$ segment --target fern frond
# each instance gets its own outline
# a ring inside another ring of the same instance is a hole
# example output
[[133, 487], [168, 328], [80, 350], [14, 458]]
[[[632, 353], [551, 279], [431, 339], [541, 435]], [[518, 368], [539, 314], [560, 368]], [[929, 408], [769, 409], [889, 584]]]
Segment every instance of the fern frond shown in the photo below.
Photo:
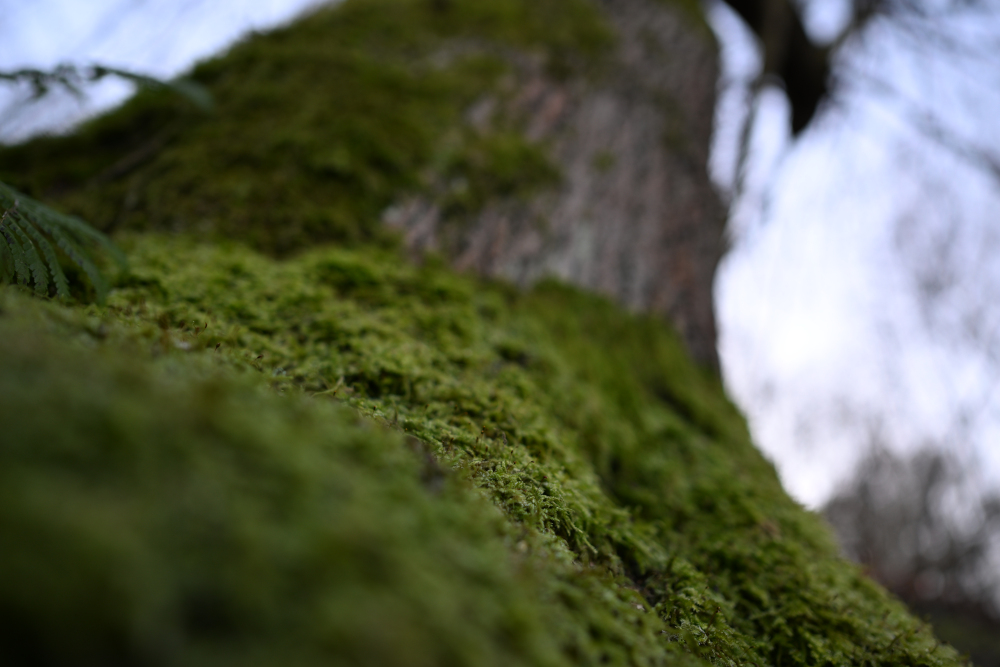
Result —
[[[48, 271], [31, 238], [22, 228], [17, 216], [11, 216], [8, 227], [18, 237], [25, 255], [25, 259], [33, 277], [35, 289], [39, 294], [47, 295], [49, 286]], [[25, 226], [30, 227], [30, 222]]]
[[30, 280], [30, 272], [26, 263], [24, 251], [14, 232], [10, 228], [11, 218], [9, 209], [4, 213], [3, 222], [0, 226], [0, 237], [10, 253], [12, 259], [14, 276], [12, 282], [17, 282], [26, 286]]
[[0, 233], [0, 284], [15, 282], [14, 264], [12, 254], [2, 233]]
[[[125, 256], [120, 249], [116, 247], [107, 236], [96, 230], [78, 217], [60, 213], [42, 204], [23, 195], [18, 194], [19, 200], [19, 210], [22, 217], [26, 217], [35, 223], [37, 227], [54, 238], [59, 246], [63, 247], [59, 240], [59, 235], [68, 235], [74, 244], [86, 246], [92, 244], [98, 246], [108, 253], [122, 268], [126, 263]], [[13, 190], [0, 181], [0, 188], [4, 187]], [[81, 264], [77, 263], [82, 268], [86, 268]]]
[[45, 258], [46, 264], [51, 272], [56, 291], [58, 297], [66, 299], [70, 298], [69, 286], [67, 278], [59, 263], [57, 253], [47, 238], [34, 225], [26, 225], [24, 229], [33, 240], [35, 244], [41, 251]]
[[95, 290], [98, 303], [102, 303], [109, 289], [108, 284], [87, 251], [73, 238], [58, 227], [47, 229], [58, 247], [86, 274]]
[[0, 206], [4, 210], [0, 227], [0, 253], [3, 264], [2, 277], [4, 282], [33, 283], [37, 292], [48, 294], [50, 273], [58, 296], [65, 298], [69, 297], [69, 286], [54, 247], [59, 247], [67, 257], [84, 272], [92, 285], [99, 303], [104, 301], [109, 285], [95, 262], [94, 248], [103, 249], [124, 270], [127, 264], [124, 254], [103, 234], [94, 229], [78, 218], [60, 213], [0, 182]]

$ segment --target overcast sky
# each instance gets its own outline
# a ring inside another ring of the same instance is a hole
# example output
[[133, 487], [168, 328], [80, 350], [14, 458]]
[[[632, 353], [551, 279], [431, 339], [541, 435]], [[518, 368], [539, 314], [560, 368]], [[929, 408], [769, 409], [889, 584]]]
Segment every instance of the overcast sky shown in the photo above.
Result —
[[[958, 138], [1000, 157], [1000, 126], [990, 112], [1000, 107], [1000, 68], [975, 54], [955, 55], [918, 42], [906, 31], [876, 28], [840, 62], [854, 73], [838, 104], [793, 144], [787, 136], [787, 108], [781, 91], [771, 90], [760, 99], [746, 190], [735, 206], [730, 226], [732, 249], [720, 268], [716, 288], [721, 353], [727, 387], [748, 416], [756, 442], [776, 463], [788, 490], [808, 506], [818, 507], [850, 472], [874, 434], [894, 449], [910, 449], [929, 441], [957, 448], [973, 459], [986, 480], [1000, 481], [1000, 304], [1000, 202], [1000, 181], [931, 141], [912, 123], [915, 110], [942, 121]], [[314, 0], [32, 0], [0, 0], [0, 69], [98, 62], [169, 78], [250, 31], [289, 21]], [[744, 86], [759, 66], [752, 37], [722, 5], [710, 12], [723, 46], [724, 70], [712, 163], [713, 176], [723, 189], [732, 185], [739, 125], [745, 113]], [[85, 103], [66, 95], [26, 104], [22, 90], [0, 90], [0, 136], [9, 141], [40, 130], [59, 129], [130, 94], [128, 85], [109, 81], [96, 88]], [[973, 48], [1000, 53], [1000, 23], [956, 17], [946, 27]], [[813, 2], [808, 25], [814, 35], [831, 40], [848, 17], [842, 0]], [[878, 81], [892, 82], [893, 94], [879, 87]]]
[[[792, 145], [787, 136], [787, 105], [778, 90], [765, 95], [758, 115], [748, 189], [729, 220], [734, 246], [718, 273], [716, 292], [721, 325], [720, 349], [728, 388], [748, 414], [757, 443], [776, 460], [788, 490], [811, 506], [819, 505], [851, 469], [873, 437], [899, 451], [930, 444], [949, 447], [966, 457], [987, 483], [1000, 481], [1000, 377], [1000, 179], [927, 138], [914, 121], [929, 118], [953, 135], [957, 144], [1000, 158], [1000, 57], [1000, 18], [995, 11], [938, 18], [935, 25], [968, 48], [961, 54], [920, 37], [912, 26], [877, 25], [840, 58], [844, 83], [838, 103]], [[723, 6], [711, 14], [722, 44], [728, 78], [740, 80], [756, 73], [752, 40]], [[720, 183], [731, 182], [736, 142], [731, 124], [739, 117], [739, 85], [724, 87], [712, 166]], [[843, 22], [842, 2], [830, 0], [812, 5], [824, 10], [809, 27], [831, 36]], [[878, 82], [888, 82], [895, 91], [891, 94]]]
[[[86, 65], [94, 62], [138, 71], [165, 78], [180, 74], [198, 60], [211, 56], [251, 30], [265, 29], [288, 21], [315, 4], [316, 0], [113, 0], [0, 0], [3, 19], [0, 24], [0, 68], [7, 70], [23, 67], [51, 68], [63, 63]], [[88, 91], [88, 99], [81, 101], [67, 94], [59, 94], [36, 104], [10, 106], [11, 99], [24, 99], [0, 88], [0, 136], [9, 141], [26, 136], [35, 131], [62, 128], [83, 116], [122, 100], [132, 91], [129, 84], [110, 78]]]

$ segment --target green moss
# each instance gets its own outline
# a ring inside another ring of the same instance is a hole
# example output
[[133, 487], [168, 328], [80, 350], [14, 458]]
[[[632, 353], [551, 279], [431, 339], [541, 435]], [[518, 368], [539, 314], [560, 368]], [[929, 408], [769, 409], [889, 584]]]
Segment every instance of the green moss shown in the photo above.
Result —
[[[242, 248], [158, 237], [125, 239], [134, 273], [111, 294], [107, 308], [74, 311], [10, 300], [4, 306], [7, 395], [5, 423], [17, 423], [16, 448], [5, 447], [4, 521], [26, 534], [0, 551], [25, 571], [0, 590], [0, 608], [22, 620], [17, 633], [109, 656], [115, 651], [141, 651], [179, 632], [178, 662], [258, 654], [262, 665], [291, 640], [305, 656], [331, 656], [365, 665], [364, 646], [378, 646], [377, 664], [598, 663], [652, 665], [697, 658], [716, 664], [955, 664], [955, 655], [853, 566], [839, 559], [824, 525], [785, 496], [771, 467], [751, 445], [742, 420], [717, 383], [688, 361], [677, 338], [657, 321], [627, 314], [602, 299], [551, 283], [526, 294], [460, 277], [433, 265], [411, 266], [388, 250], [329, 248], [280, 264]], [[203, 594], [221, 640], [185, 625], [185, 608]], [[103, 588], [118, 591], [101, 613], [71, 624], [58, 622]], [[33, 566], [33, 554], [85, 565], [45, 585], [46, 595], [29, 595], [56, 562]], [[75, 351], [35, 339], [38, 330], [52, 330]], [[347, 405], [368, 419], [360, 423], [330, 403]], [[59, 423], [45, 417], [54, 405], [63, 406]], [[409, 448], [384, 428], [414, 437]], [[359, 490], [356, 495], [331, 492], [344, 483]], [[393, 631], [377, 629], [389, 609]], [[320, 582], [304, 593], [291, 582]], [[261, 395], [253, 386], [270, 386], [276, 395]]]
[[41, 317], [19, 300], [7, 298], [0, 324], [5, 354], [0, 359], [4, 445], [0, 450], [0, 620], [0, 659], [5, 665], [74, 664], [192, 665], [341, 664], [400, 665], [561, 664], [545, 602], [538, 593], [537, 574], [513, 556], [516, 534], [475, 493], [390, 433], [327, 401], [275, 397], [255, 382], [225, 374], [211, 355], [187, 355], [183, 360], [161, 350], [155, 363], [142, 336], [95, 317], [50, 310]]
[[61, 204], [104, 230], [139, 229], [184, 230], [239, 238], [269, 252], [283, 253], [319, 241], [357, 242], [388, 239], [377, 223], [382, 210], [407, 192], [421, 192], [442, 179], [441, 169], [463, 172], [469, 192], [449, 194], [446, 206], [456, 214], [470, 215], [491, 194], [524, 194], [526, 180], [542, 175], [536, 186], [553, 184], [552, 167], [541, 151], [507, 128], [497, 137], [458, 132], [465, 110], [477, 99], [498, 93], [502, 77], [510, 68], [508, 53], [528, 51], [564, 73], [583, 72], [604, 54], [612, 38], [598, 12], [587, 0], [349, 0], [332, 9], [322, 10], [292, 26], [252, 38], [193, 70], [192, 78], [209, 88], [217, 103], [210, 116], [164, 93], [143, 93], [117, 111], [88, 123], [70, 138], [42, 138], [0, 151], [0, 177], [36, 196], [59, 197]]
[[611, 170], [615, 165], [617, 160], [613, 152], [605, 149], [594, 154], [591, 161], [592, 166], [599, 174], [604, 174]]
[[448, 186], [438, 197], [444, 218], [449, 221], [466, 221], [488, 203], [512, 199], [525, 201], [532, 195], [561, 183], [561, 174], [540, 146], [528, 142], [517, 132], [503, 132], [470, 137], [464, 143], [461, 153], [446, 158], [443, 174]]

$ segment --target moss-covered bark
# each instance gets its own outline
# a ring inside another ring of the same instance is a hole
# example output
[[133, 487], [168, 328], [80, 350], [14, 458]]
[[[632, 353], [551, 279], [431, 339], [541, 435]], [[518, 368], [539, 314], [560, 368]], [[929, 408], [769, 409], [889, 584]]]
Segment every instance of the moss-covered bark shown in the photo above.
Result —
[[131, 262], [102, 307], [46, 303], [7, 287], [0, 297], [0, 663], [16, 665], [453, 665], [561, 664], [952, 665], [957, 655], [853, 566], [840, 559], [823, 522], [788, 499], [715, 377], [697, 368], [662, 320], [631, 314], [601, 298], [550, 282], [526, 292], [456, 274], [434, 259], [410, 264], [378, 225], [379, 215], [397, 194], [461, 171], [484, 189], [461, 205], [517, 190], [521, 167], [552, 176], [511, 125], [486, 138], [457, 129], [465, 104], [485, 90], [502, 95], [507, 49], [546, 59], [556, 73], [598, 67], [608, 36], [595, 8], [582, 0], [349, 0], [341, 8], [247, 43], [195, 71], [217, 96], [217, 116], [203, 118], [165, 98], [145, 95], [69, 137], [44, 139], [0, 152], [2, 176], [40, 196], [47, 194], [116, 233]]
[[820, 521], [789, 501], [715, 381], [691, 365], [676, 338], [659, 321], [628, 315], [601, 299], [550, 284], [526, 294], [456, 276], [444, 268], [410, 266], [388, 250], [327, 249], [279, 263], [239, 247], [145, 236], [126, 240], [134, 270], [100, 309], [48, 305], [8, 292], [2, 307], [2, 525], [0, 613], [8, 664], [223, 664], [334, 663], [363, 664], [668, 664], [698, 659], [718, 664], [953, 664], [955, 655], [837, 553]]
[[145, 92], [119, 110], [89, 123], [69, 138], [42, 138], [0, 152], [0, 178], [37, 197], [58, 198], [64, 206], [106, 231], [129, 229], [187, 230], [207, 236], [234, 236], [268, 252], [285, 253], [322, 241], [346, 243], [386, 240], [379, 221], [383, 210], [406, 193], [426, 191], [439, 182], [467, 184], [465, 188], [436, 193], [449, 207], [479, 208], [491, 197], [516, 195], [556, 181], [543, 154], [516, 129], [501, 122], [485, 136], [463, 129], [463, 113], [473, 101], [487, 94], [503, 95], [510, 54], [525, 53], [541, 59], [549, 69], [565, 76], [593, 68], [614, 38], [588, 0], [442, 0], [353, 0], [309, 16], [290, 27], [248, 39], [223, 57], [199, 65], [190, 76], [213, 94], [216, 109], [208, 114], [166, 91]]

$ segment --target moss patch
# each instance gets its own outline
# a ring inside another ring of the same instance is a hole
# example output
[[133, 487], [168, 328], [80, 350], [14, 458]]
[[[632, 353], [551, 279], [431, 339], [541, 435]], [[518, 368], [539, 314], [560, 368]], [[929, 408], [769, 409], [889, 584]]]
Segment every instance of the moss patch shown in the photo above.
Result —
[[348, 0], [332, 9], [321, 10], [289, 27], [248, 39], [224, 56], [199, 65], [190, 76], [213, 94], [217, 109], [209, 115], [166, 93], [143, 93], [117, 111], [88, 123], [71, 137], [38, 139], [0, 151], [0, 178], [37, 197], [58, 197], [62, 205], [104, 230], [139, 229], [183, 230], [236, 237], [271, 253], [282, 253], [320, 241], [356, 242], [388, 239], [378, 223], [382, 210], [408, 192], [420, 192], [441, 181], [465, 185], [447, 193], [444, 204], [454, 216], [474, 213], [491, 197], [523, 194], [558, 181], [543, 151], [528, 144], [516, 128], [499, 128], [497, 136], [461, 130], [465, 110], [478, 98], [503, 94], [502, 84], [514, 58], [537, 58], [562, 75], [584, 74], [606, 53], [613, 40], [598, 11], [588, 0]]
[[[23, 571], [0, 588], [0, 606], [38, 646], [81, 644], [95, 656], [138, 655], [179, 632], [178, 665], [205, 654], [221, 661], [248, 651], [265, 664], [291, 640], [305, 656], [332, 656], [353, 664], [559, 664], [663, 664], [696, 659], [718, 664], [956, 664], [956, 655], [837, 553], [823, 524], [788, 499], [715, 380], [690, 365], [677, 338], [657, 321], [627, 314], [605, 301], [552, 283], [521, 296], [504, 286], [473, 282], [434, 265], [412, 267], [387, 250], [328, 248], [279, 263], [242, 248], [155, 237], [127, 240], [133, 269], [100, 309], [74, 310], [12, 300], [4, 304], [5, 356], [6, 421], [22, 429], [3, 451], [5, 534], [25, 533], [0, 552]], [[60, 622], [105, 588], [115, 591], [103, 612]], [[52, 330], [72, 343], [36, 342], [37, 330]], [[210, 632], [184, 614], [207, 614]], [[46, 573], [63, 568], [67, 575], [45, 582]], [[392, 632], [377, 629], [390, 610]], [[360, 424], [336, 403], [367, 417]], [[45, 416], [63, 405], [58, 423]], [[381, 652], [369, 663], [366, 645]]]
[[527, 141], [517, 132], [499, 132], [485, 135], [475, 134], [465, 140], [456, 154], [446, 156], [442, 170], [446, 185], [436, 196], [446, 222], [462, 222], [468, 220], [488, 203], [510, 199], [523, 201], [540, 191], [558, 185], [562, 179], [558, 169], [550, 160], [542, 147]]
[[149, 340], [102, 317], [33, 308], [8, 297], [0, 323], [4, 354], [0, 360], [4, 444], [0, 449], [0, 622], [0, 659], [5, 665], [114, 664], [145, 665], [287, 665], [354, 664], [385, 665], [562, 664], [552, 629], [552, 605], [539, 594], [538, 575], [510, 544], [518, 538], [493, 508], [403, 439], [331, 402], [274, 396], [251, 378], [228, 375], [210, 355], [150, 354]]

